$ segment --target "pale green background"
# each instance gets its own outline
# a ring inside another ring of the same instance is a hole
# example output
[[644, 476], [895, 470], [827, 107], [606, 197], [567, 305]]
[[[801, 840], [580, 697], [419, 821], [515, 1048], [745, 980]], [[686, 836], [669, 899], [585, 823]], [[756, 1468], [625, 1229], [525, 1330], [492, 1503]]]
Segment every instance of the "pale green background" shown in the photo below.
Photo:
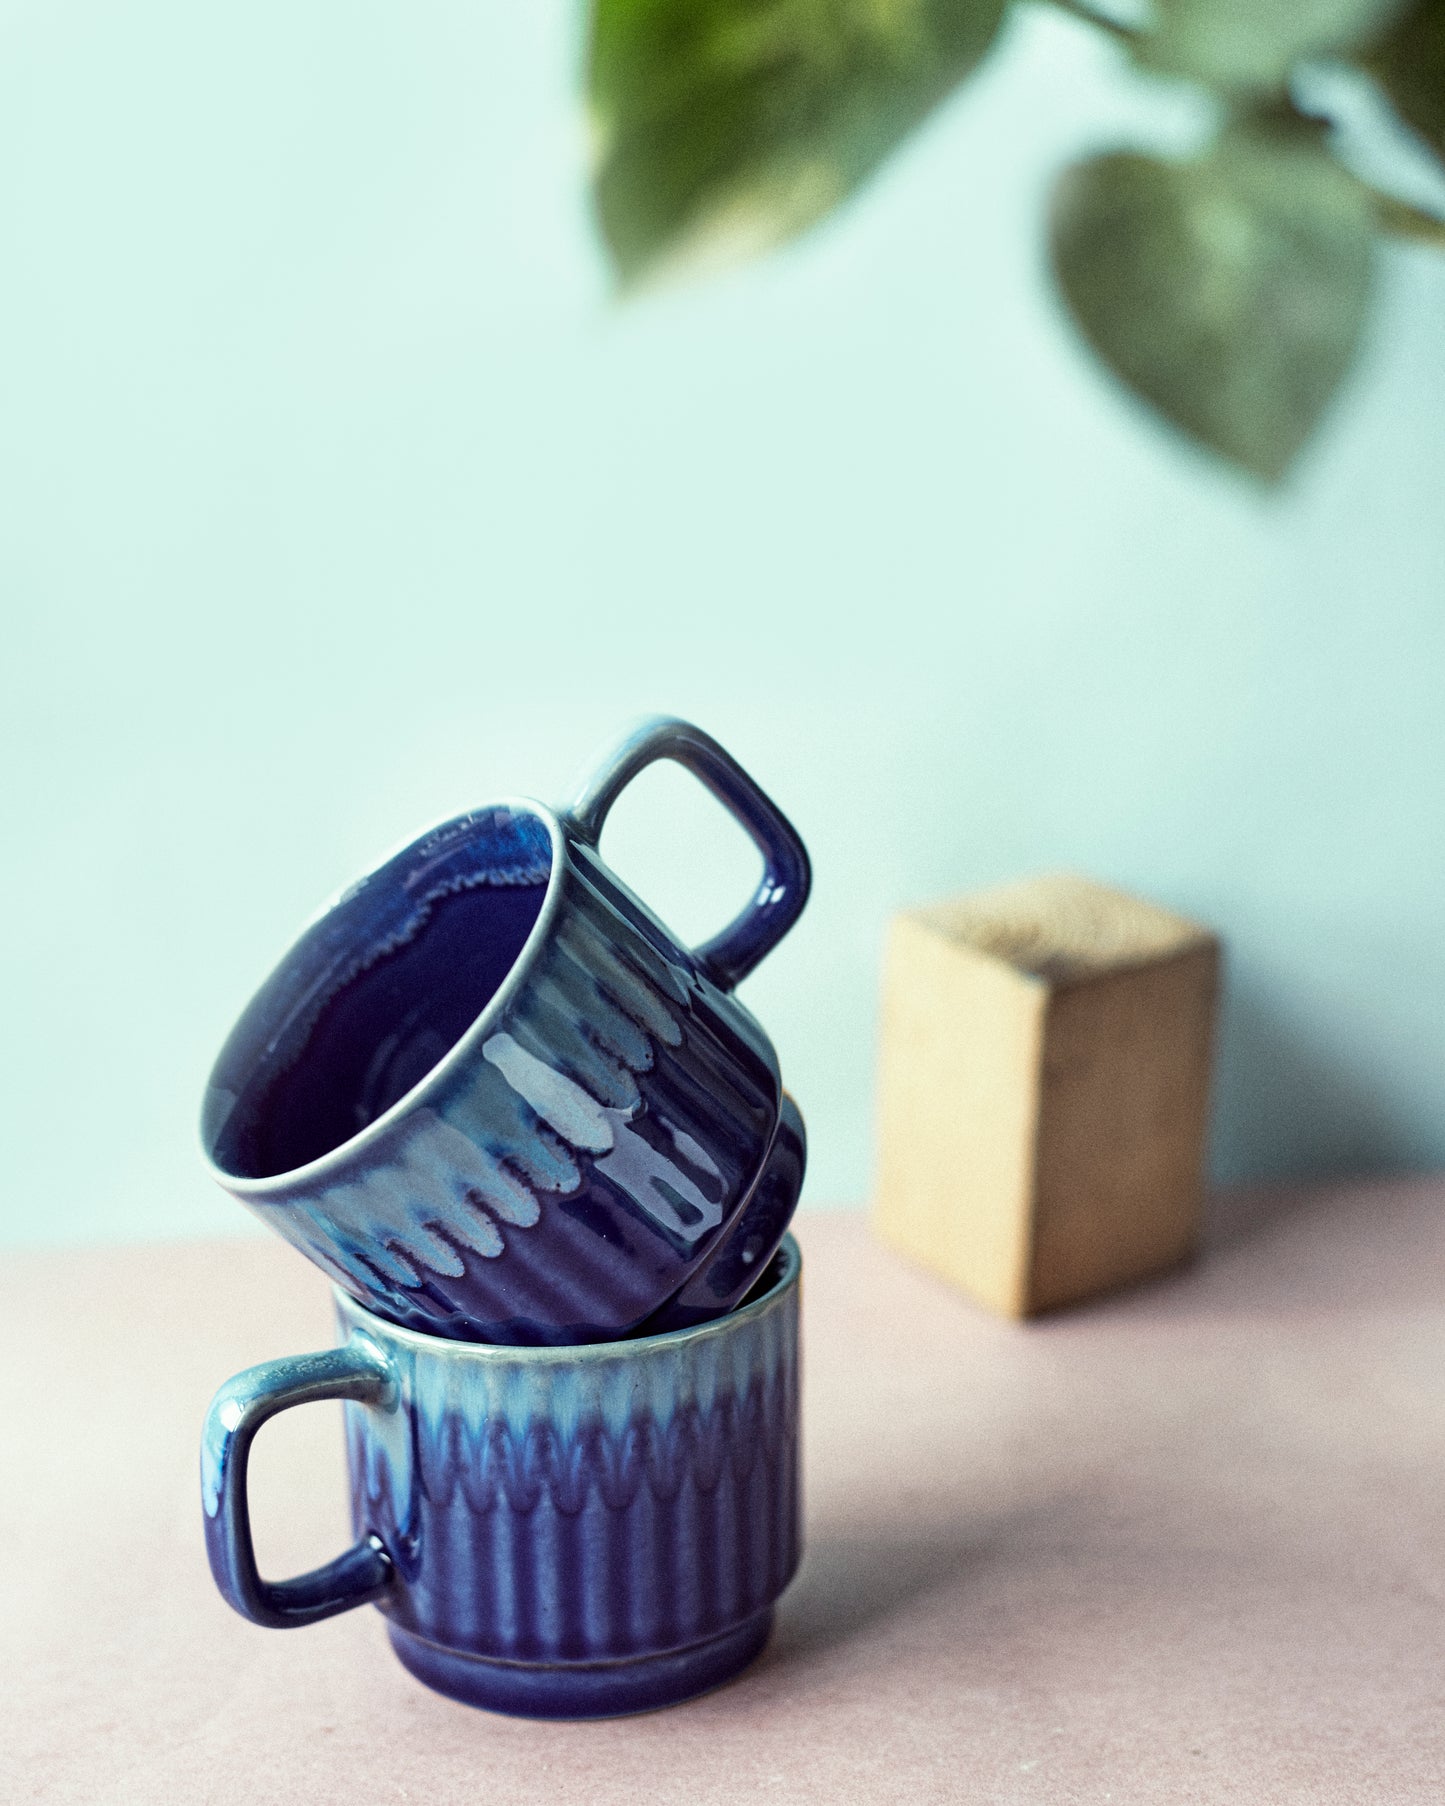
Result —
[[[614, 309], [585, 215], [571, 10], [553, 0], [341, 0], [233, 6], [0, 3], [0, 577], [4, 600], [4, 1236], [19, 1240], [214, 1232], [243, 1218], [198, 1172], [192, 1124], [204, 1073], [233, 1015], [316, 903], [404, 836], [459, 807], [516, 789], [554, 797], [595, 742], [647, 707], [693, 714], [748, 762], [804, 828], [818, 876], [806, 923], [749, 986], [812, 1127], [811, 1198], [859, 1200], [868, 1188], [876, 965], [889, 911], [958, 887], [1064, 864], [1138, 889], [1220, 926], [1232, 952], [1214, 1156], [1223, 1177], [1445, 1163], [1445, 970], [1441, 696], [1445, 670], [1445, 261], [1423, 250], [1390, 255], [1374, 341], [1317, 454], [1274, 505], [1153, 433], [1077, 347], [1042, 277], [1042, 206], [1050, 171], [1127, 123], [1176, 138], [1189, 122], [1167, 95], [1139, 96], [1088, 32], [1053, 16], [1022, 18], [985, 74], [840, 221], [763, 267]], [[693, 932], [715, 927], [746, 889], [749, 862], [678, 778], [643, 785], [614, 849], [642, 890]]]

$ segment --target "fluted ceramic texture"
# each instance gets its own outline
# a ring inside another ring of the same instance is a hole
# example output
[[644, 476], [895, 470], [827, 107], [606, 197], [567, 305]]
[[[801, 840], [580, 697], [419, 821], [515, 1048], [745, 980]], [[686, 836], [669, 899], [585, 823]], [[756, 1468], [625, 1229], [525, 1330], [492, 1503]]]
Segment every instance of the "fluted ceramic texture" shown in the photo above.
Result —
[[744, 1206], [706, 1260], [668, 1302], [648, 1319], [639, 1333], [656, 1334], [692, 1326], [728, 1312], [748, 1294], [783, 1240], [798, 1202], [806, 1166], [806, 1128], [796, 1101], [785, 1091], [776, 1133], [761, 1175]]
[[775, 1263], [769, 1293], [730, 1317], [675, 1335], [573, 1349], [501, 1350], [390, 1333], [340, 1298], [341, 1327], [376, 1340], [401, 1382], [397, 1409], [346, 1406], [355, 1527], [380, 1536], [398, 1570], [380, 1608], [402, 1628], [450, 1651], [483, 1659], [550, 1664], [643, 1659], [721, 1637], [769, 1608], [795, 1571], [800, 1553], [797, 1252], [789, 1241]]
[[[762, 1168], [778, 1118], [781, 1089], [775, 1054], [761, 1029], [564, 824], [551, 854], [545, 824], [507, 808], [461, 817], [378, 872], [317, 926], [332, 938], [309, 955], [307, 940], [261, 995], [221, 1057], [208, 1108], [218, 1173], [253, 1210], [366, 1305], [396, 1322], [432, 1333], [499, 1343], [572, 1343], [622, 1335], [641, 1322], [706, 1259]], [[449, 899], [547, 884], [546, 912], [522, 968], [491, 1011], [403, 1106], [380, 1112], [363, 1137], [292, 1173], [248, 1177], [249, 1144], [235, 1124], [266, 1122], [266, 1084], [280, 1085], [305, 1062], [316, 1024], [347, 985], [423, 933]]]

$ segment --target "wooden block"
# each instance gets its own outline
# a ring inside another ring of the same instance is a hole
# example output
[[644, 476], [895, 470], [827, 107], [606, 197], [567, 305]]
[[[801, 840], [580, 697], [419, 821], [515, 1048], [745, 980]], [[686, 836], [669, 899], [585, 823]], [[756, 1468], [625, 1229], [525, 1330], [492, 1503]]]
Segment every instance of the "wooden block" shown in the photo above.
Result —
[[1078, 877], [1061, 874], [1003, 886], [898, 916], [890, 929], [883, 988], [875, 1229], [882, 1238], [1003, 1314], [1023, 1317], [1140, 1279], [1185, 1259], [1196, 1240], [1220, 949], [1205, 928], [1144, 901]]

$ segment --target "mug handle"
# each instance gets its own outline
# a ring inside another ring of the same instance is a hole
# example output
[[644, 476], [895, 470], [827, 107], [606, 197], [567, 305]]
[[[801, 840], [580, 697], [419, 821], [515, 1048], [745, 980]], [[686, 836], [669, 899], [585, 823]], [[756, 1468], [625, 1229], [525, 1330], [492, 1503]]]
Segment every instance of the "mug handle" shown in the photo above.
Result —
[[371, 1534], [326, 1565], [289, 1580], [267, 1583], [258, 1572], [250, 1526], [247, 1479], [251, 1442], [265, 1420], [292, 1406], [327, 1399], [346, 1399], [386, 1407], [396, 1402], [396, 1381], [383, 1355], [368, 1343], [357, 1339], [340, 1348], [263, 1363], [235, 1376], [219, 1389], [208, 1410], [202, 1441], [202, 1483], [207, 1553], [215, 1582], [226, 1601], [245, 1618], [268, 1628], [286, 1628], [309, 1624], [377, 1598], [390, 1584], [394, 1566], [379, 1538]]
[[655, 717], [644, 721], [626, 735], [582, 788], [565, 815], [581, 840], [595, 848], [609, 811], [626, 785], [656, 760], [669, 758], [691, 772], [740, 823], [763, 857], [764, 875], [754, 898], [722, 932], [694, 950], [693, 957], [722, 991], [730, 991], [759, 964], [795, 923], [808, 898], [812, 875], [805, 846], [790, 822], [744, 770], [714, 739], [693, 725], [677, 718]]

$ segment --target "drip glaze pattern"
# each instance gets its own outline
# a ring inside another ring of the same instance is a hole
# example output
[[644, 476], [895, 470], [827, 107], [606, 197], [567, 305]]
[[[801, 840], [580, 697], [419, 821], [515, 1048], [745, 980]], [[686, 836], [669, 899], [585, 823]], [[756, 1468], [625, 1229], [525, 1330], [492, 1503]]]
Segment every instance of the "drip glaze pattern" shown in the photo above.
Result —
[[[689, 724], [661, 719], [625, 739], [567, 815], [521, 801], [470, 811], [421, 838], [342, 895], [309, 929], [242, 1016], [215, 1065], [203, 1110], [203, 1143], [217, 1179], [370, 1310], [423, 1332], [500, 1345], [558, 1345], [616, 1338], [635, 1331], [724, 1245], [730, 1225], [759, 1183], [779, 1122], [781, 1083], [772, 1043], [730, 989], [792, 925], [808, 894], [808, 858], [790, 825], [718, 745]], [[595, 845], [612, 800], [637, 771], [658, 756], [679, 759], [727, 803], [764, 852], [764, 883], [723, 935], [694, 952], [684, 948], [599, 858]]]
[[[417, 1334], [388, 1324], [337, 1291], [342, 1348], [259, 1367], [222, 1387], [211, 1409], [202, 1456], [207, 1545], [218, 1586], [237, 1609], [264, 1625], [303, 1624], [370, 1599], [384, 1613], [399, 1658], [426, 1683], [476, 1704], [537, 1715], [581, 1716], [638, 1710], [688, 1697], [729, 1677], [756, 1654], [801, 1554], [799, 1474], [799, 1255], [788, 1237], [749, 1303], [713, 1322], [667, 1335], [567, 1349], [486, 1347]], [[247, 1449], [261, 1421], [287, 1405], [325, 1396], [346, 1397], [347, 1447], [357, 1545], [328, 1567], [291, 1581], [264, 1583], [256, 1573], [245, 1509]]]

